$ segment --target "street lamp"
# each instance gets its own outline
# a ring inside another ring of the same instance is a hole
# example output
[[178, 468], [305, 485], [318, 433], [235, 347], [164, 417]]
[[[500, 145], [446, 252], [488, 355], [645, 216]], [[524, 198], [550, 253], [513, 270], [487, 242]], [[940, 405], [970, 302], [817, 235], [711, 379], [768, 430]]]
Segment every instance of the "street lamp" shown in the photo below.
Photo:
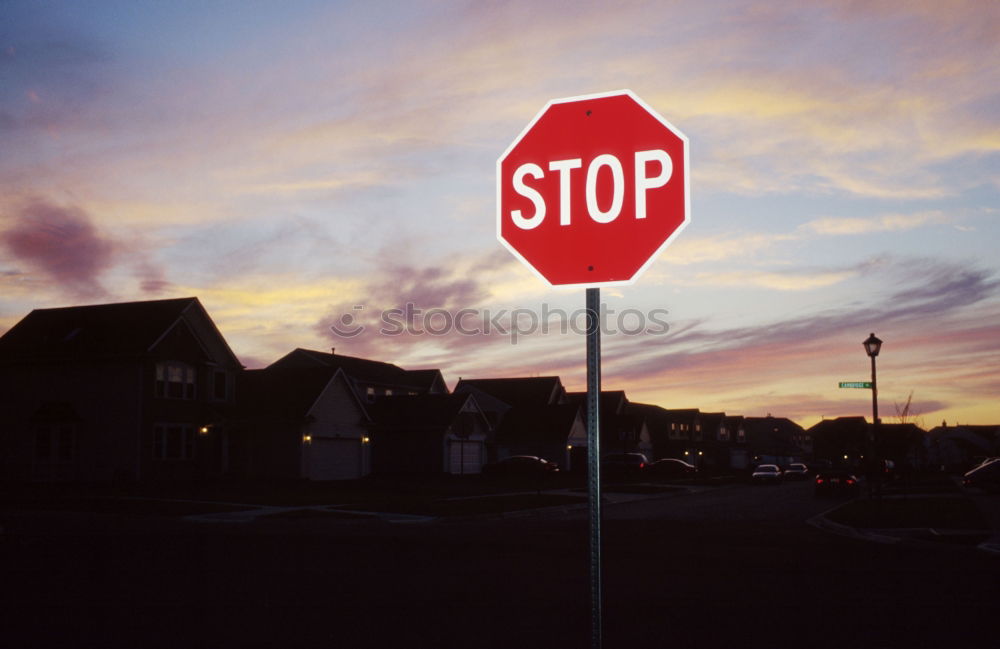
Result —
[[881, 472], [880, 454], [878, 452], [878, 444], [879, 440], [878, 431], [879, 420], [878, 413], [876, 367], [876, 358], [880, 352], [881, 346], [883, 341], [876, 337], [874, 333], [872, 333], [863, 343], [866, 353], [871, 359], [871, 380], [872, 402], [873, 419], [872, 426], [872, 443], [874, 452], [871, 461], [875, 463], [875, 469], [872, 473], [873, 478]]

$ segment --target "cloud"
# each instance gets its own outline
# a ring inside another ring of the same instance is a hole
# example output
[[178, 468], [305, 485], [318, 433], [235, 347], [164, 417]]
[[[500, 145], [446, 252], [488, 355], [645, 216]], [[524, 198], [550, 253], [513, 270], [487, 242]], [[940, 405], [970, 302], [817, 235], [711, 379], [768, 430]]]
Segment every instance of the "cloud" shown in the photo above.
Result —
[[802, 291], [825, 287], [840, 283], [857, 275], [857, 270], [842, 270], [838, 271], [804, 272], [800, 271], [788, 272], [740, 271], [727, 272], [698, 273], [693, 282], [698, 285], [704, 285], [734, 287], [747, 287], [751, 286], [781, 291]]
[[136, 271], [137, 278], [140, 280], [140, 290], [146, 294], [161, 294], [166, 292], [172, 288], [173, 284], [167, 280], [163, 269], [151, 263], [147, 260], [143, 260], [139, 262]]
[[991, 271], [972, 266], [937, 262], [931, 259], [906, 260], [899, 264], [899, 270], [907, 276], [907, 284], [886, 298], [881, 309], [885, 317], [897, 319], [918, 317], [925, 318], [939, 317], [955, 310], [972, 306], [995, 295], [1000, 284]]
[[[748, 258], [779, 243], [800, 239], [800, 234], [776, 234], [748, 233], [723, 237], [717, 236], [707, 237], [685, 236], [670, 245], [669, 253], [662, 256], [663, 261], [672, 265], [687, 265], [720, 261], [736, 258]], [[667, 276], [666, 271], [659, 271], [657, 274]]]
[[[450, 319], [463, 309], [471, 309], [490, 296], [489, 290], [470, 275], [434, 266], [420, 267], [398, 262], [389, 262], [346, 300], [339, 301], [316, 324], [314, 330], [327, 340], [336, 343], [350, 355], [380, 358], [416, 351], [418, 347], [445, 343], [457, 346], [468, 341], [454, 331], [443, 337], [435, 337], [420, 333], [400, 333], [396, 335], [381, 335], [381, 331], [421, 332], [427, 329], [450, 329]], [[336, 334], [332, 327], [344, 332], [353, 331], [362, 325], [365, 329], [358, 335]], [[427, 319], [430, 309], [437, 313]]]
[[0, 241], [17, 260], [42, 272], [68, 293], [83, 297], [92, 297], [106, 294], [99, 281], [101, 274], [111, 266], [119, 250], [115, 241], [102, 235], [94, 227], [88, 214], [78, 207], [61, 207], [43, 200], [35, 200], [22, 207], [14, 216], [11, 225], [0, 234]]
[[[720, 330], [704, 326], [675, 329], [654, 347], [646, 338], [625, 338], [609, 341], [629, 381], [662, 379], [667, 374], [681, 371], [705, 377], [707, 383], [720, 390], [729, 380], [736, 385], [748, 383], [747, 373], [761, 380], [772, 372], [775, 378], [788, 377], [798, 364], [809, 364], [814, 372], [818, 363], [837, 362], [829, 351], [839, 346], [844, 332], [858, 330], [925, 332], [929, 323], [941, 323], [951, 317], [955, 338], [975, 340], [977, 353], [996, 352], [996, 340], [981, 334], [978, 317], [968, 311], [979, 304], [991, 304], [999, 285], [991, 272], [970, 266], [924, 260], [908, 259], [870, 265], [888, 279], [883, 293], [874, 292], [861, 301], [841, 307], [817, 311], [794, 319]], [[932, 340], [930, 344], [938, 349], [952, 341]]]
[[800, 226], [799, 230], [821, 235], [849, 235], [909, 230], [928, 225], [946, 224], [952, 222], [953, 218], [943, 212], [936, 210], [932, 211], [909, 214], [887, 214], [870, 218], [844, 217], [826, 217], [812, 220]]

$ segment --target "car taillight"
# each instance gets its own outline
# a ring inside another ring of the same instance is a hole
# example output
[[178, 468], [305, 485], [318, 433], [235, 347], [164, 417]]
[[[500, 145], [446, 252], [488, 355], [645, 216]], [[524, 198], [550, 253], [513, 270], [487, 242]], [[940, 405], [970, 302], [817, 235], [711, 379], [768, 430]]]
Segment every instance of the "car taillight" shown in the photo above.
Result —
[[825, 481], [821, 478], [817, 478], [816, 480], [816, 484], [823, 484], [824, 482]]
[[856, 482], [852, 479], [847, 479], [846, 482], [849, 485], [853, 484]]

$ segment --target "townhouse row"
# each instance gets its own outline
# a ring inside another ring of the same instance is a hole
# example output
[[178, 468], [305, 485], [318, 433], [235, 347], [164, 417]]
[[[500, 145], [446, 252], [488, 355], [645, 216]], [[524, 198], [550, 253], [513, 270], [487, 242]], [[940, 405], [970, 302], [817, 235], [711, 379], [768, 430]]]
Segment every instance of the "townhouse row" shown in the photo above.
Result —
[[[220, 477], [332, 480], [355, 479], [374, 473], [478, 474], [485, 463], [513, 455], [536, 455], [559, 463], [564, 470], [579, 470], [587, 464], [586, 393], [568, 392], [558, 377], [462, 379], [450, 391], [439, 369], [406, 370], [391, 363], [297, 348], [263, 369], [245, 370], [197, 298], [175, 299], [33, 310], [0, 338], [0, 480], [115, 482], [193, 480]], [[784, 463], [814, 457], [814, 443], [829, 457], [863, 453], [862, 442], [838, 430], [816, 437], [785, 417], [745, 417], [630, 402], [623, 391], [605, 391], [600, 398], [602, 452], [643, 452], [648, 458], [677, 457], [712, 470], [741, 470], [761, 461]]]

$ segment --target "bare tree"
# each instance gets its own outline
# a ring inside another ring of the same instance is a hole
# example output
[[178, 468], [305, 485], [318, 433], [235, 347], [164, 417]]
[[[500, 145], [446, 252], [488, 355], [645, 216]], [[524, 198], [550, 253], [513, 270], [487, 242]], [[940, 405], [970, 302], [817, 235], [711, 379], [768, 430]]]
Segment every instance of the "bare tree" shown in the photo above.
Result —
[[912, 405], [913, 390], [911, 390], [902, 406], [898, 402], [894, 402], [897, 422], [901, 424], [912, 423], [923, 429], [924, 427], [922, 417], [915, 410]]
[[898, 402], [894, 402], [897, 421], [901, 424], [910, 423], [912, 418], [911, 415], [911, 410], [913, 391], [911, 390], [902, 408]]

